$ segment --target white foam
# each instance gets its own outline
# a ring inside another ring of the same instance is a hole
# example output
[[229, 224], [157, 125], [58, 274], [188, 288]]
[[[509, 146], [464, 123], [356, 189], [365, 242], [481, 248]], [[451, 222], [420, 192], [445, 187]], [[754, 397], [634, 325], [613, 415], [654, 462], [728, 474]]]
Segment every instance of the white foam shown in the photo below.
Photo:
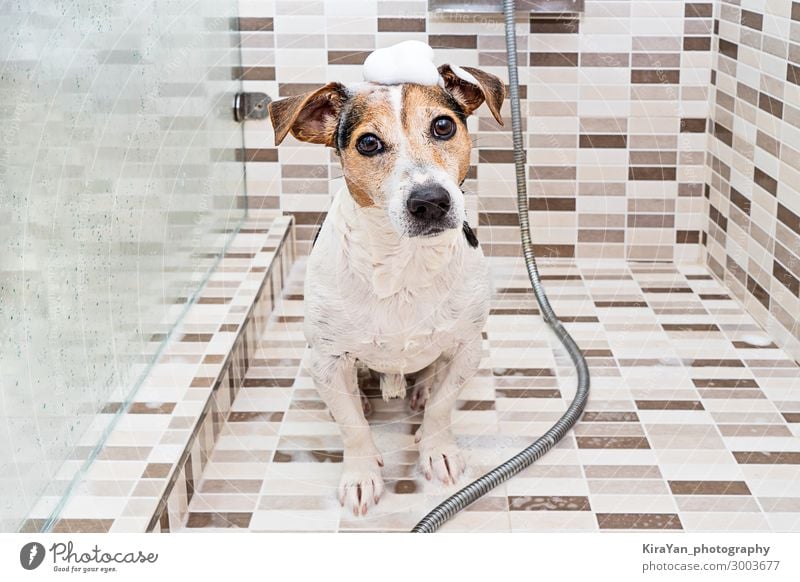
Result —
[[755, 333], [742, 336], [741, 340], [750, 345], [757, 347], [766, 347], [772, 344], [771, 338], [763, 334]]
[[392, 46], [376, 50], [370, 54], [364, 62], [363, 71], [364, 80], [369, 82], [386, 85], [392, 85], [404, 83], [412, 83], [424, 85], [440, 85], [440, 75], [434, 63], [434, 52], [432, 48], [421, 41], [409, 40]]

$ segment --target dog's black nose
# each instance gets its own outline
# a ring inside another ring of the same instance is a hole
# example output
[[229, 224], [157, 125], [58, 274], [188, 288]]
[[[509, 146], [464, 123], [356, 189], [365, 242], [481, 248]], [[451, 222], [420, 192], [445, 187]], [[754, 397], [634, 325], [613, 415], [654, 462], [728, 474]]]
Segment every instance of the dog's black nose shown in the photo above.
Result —
[[418, 188], [411, 192], [407, 201], [407, 207], [409, 211], [415, 218], [435, 220], [442, 218], [448, 212], [451, 203], [450, 196], [446, 189], [438, 185], [426, 185]]

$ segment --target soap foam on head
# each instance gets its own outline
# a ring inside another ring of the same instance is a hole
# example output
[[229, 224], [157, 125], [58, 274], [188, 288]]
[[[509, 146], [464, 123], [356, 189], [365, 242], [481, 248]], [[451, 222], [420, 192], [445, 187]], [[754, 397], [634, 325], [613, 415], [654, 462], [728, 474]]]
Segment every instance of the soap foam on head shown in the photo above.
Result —
[[439, 85], [441, 80], [438, 70], [434, 63], [434, 52], [432, 48], [423, 42], [410, 40], [392, 46], [376, 50], [370, 54], [364, 62], [363, 71], [364, 81], [386, 85], [392, 85], [404, 83], [411, 83], [423, 85]]

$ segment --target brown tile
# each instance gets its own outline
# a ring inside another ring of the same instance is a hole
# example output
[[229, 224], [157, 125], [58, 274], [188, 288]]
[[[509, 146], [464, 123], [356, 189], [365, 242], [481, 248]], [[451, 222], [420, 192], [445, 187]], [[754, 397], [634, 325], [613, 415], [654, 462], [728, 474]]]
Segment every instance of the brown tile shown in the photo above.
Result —
[[249, 67], [235, 67], [233, 70], [233, 79], [237, 80], [254, 81], [272, 81], [276, 80], [276, 72], [275, 67], [267, 66], [251, 66]]
[[240, 422], [281, 422], [284, 417], [284, 412], [263, 412], [241, 411], [234, 411], [229, 414], [227, 422], [237, 423]]
[[436, 48], [461, 49], [477, 49], [477, 35], [473, 34], [469, 35], [447, 34], [431, 34], [428, 38], [428, 43], [431, 47]]
[[245, 377], [243, 383], [243, 387], [251, 388], [252, 387], [291, 387], [294, 383], [294, 378], [267, 378]]
[[[736, 359], [732, 359], [722, 358], [718, 359], [710, 358], [695, 358], [691, 359], [684, 360], [685, 365], [692, 367], [728, 367], [741, 368], [745, 367], [743, 361]], [[734, 382], [739, 382], [743, 380], [737, 380]]]
[[459, 402], [457, 409], [463, 411], [488, 411], [495, 410], [495, 402], [491, 400], [465, 400]]
[[663, 294], [692, 294], [693, 292], [691, 288], [678, 286], [666, 287], [648, 287], [642, 286], [642, 293]]
[[580, 67], [629, 67], [630, 56], [628, 53], [580, 53]]
[[640, 181], [674, 181], [676, 178], [676, 167], [629, 167], [628, 172], [629, 180]]
[[773, 260], [773, 269], [772, 273], [775, 278], [779, 282], [792, 292], [796, 296], [800, 295], [800, 280], [796, 277], [778, 262]]
[[627, 136], [619, 134], [604, 135], [588, 134], [590, 135], [582, 134], [579, 139], [579, 148], [627, 148]]
[[132, 402], [129, 406], [127, 412], [133, 414], [171, 414], [177, 404], [173, 402], [160, 403], [140, 402]]
[[311, 92], [319, 89], [320, 85], [319, 83], [279, 83], [278, 88], [278, 93], [279, 97], [285, 97], [296, 96]]
[[538, 315], [539, 311], [534, 308], [490, 308], [490, 315]]
[[57, 533], [108, 533], [114, 521], [113, 519], [84, 519], [72, 518], [70, 519], [59, 519], [52, 528], [52, 532]]
[[[196, 304], [218, 305], [227, 304], [231, 301], [231, 297], [201, 297], [196, 300]], [[226, 258], [232, 258], [225, 254]]]
[[411, 480], [398, 480], [394, 486], [394, 492], [398, 494], [404, 494], [415, 493], [417, 490], [417, 485], [415, 481]]
[[536, 389], [528, 388], [524, 389], [502, 388], [496, 388], [495, 391], [498, 398], [560, 398], [562, 393], [557, 389]]
[[191, 380], [190, 387], [199, 388], [209, 388], [213, 386], [217, 378], [211, 377], [196, 377]]
[[173, 465], [170, 463], [148, 463], [142, 475], [142, 478], [164, 479], [168, 477]]
[[679, 516], [676, 514], [644, 514], [622, 513], [596, 513], [599, 529], [683, 529]]
[[590, 511], [589, 498], [584, 496], [508, 496], [508, 511]]
[[791, 63], [787, 63], [787, 71], [786, 80], [794, 84], [800, 85], [800, 66]]
[[236, 160], [253, 163], [254, 162], [278, 162], [278, 154], [277, 149], [273, 148], [256, 149], [248, 148], [243, 151], [238, 149], [236, 152]]
[[638, 84], [676, 84], [680, 83], [680, 70], [647, 70], [633, 69], [631, 72], [631, 83]]
[[578, 448], [583, 449], [649, 449], [650, 447], [646, 437], [599, 437], [601, 436], [591, 437], [588, 436], [584, 437], [576, 437]]
[[738, 45], [725, 39], [719, 38], [719, 52], [723, 55], [735, 60], [738, 58]]
[[479, 162], [488, 163], [514, 163], [514, 154], [513, 150], [478, 149]]
[[757, 381], [753, 379], [744, 379], [740, 378], [734, 379], [720, 379], [694, 378], [691, 380], [696, 388], [740, 388], [744, 389], [759, 388]]
[[720, 330], [716, 324], [712, 323], [705, 324], [701, 323], [685, 324], [668, 324], [661, 324], [664, 331], [693, 332], [719, 332]]
[[329, 50], [327, 56], [329, 65], [362, 65], [371, 51], [361, 51], [333, 50]]
[[692, 231], [676, 230], [676, 244], [699, 244], [700, 240], [700, 231]]
[[788, 228], [795, 234], [800, 235], [800, 217], [782, 204], [778, 202], [777, 218]]
[[766, 309], [770, 308], [770, 293], [749, 275], [747, 277], [747, 282], [746, 286], [749, 293], [759, 301]]
[[595, 301], [594, 303], [597, 308], [605, 309], [608, 308], [647, 308], [648, 306], [647, 302], [643, 300], [641, 301], [629, 301], [616, 300], [612, 301]]
[[748, 10], [742, 9], [741, 14], [740, 21], [743, 26], [757, 30], [761, 31], [763, 27], [763, 15]]
[[784, 418], [787, 423], [800, 423], [800, 412], [784, 412], [782, 414]]
[[582, 422], [638, 422], [639, 420], [638, 415], [634, 412], [630, 412], [588, 411], [583, 413]]
[[248, 528], [252, 516], [252, 512], [217, 512], [213, 513], [199, 512], [190, 512], [186, 526], [189, 528]]
[[426, 30], [425, 18], [378, 18], [378, 32], [425, 32]]
[[272, 32], [274, 28], [273, 17], [265, 17], [261, 18], [257, 17], [239, 17], [238, 22], [240, 31], [257, 32], [257, 31], [264, 32]]
[[698, 37], [686, 36], [683, 40], [683, 51], [711, 51], [711, 37]]
[[713, 135], [721, 141], [730, 147], [732, 147], [733, 139], [733, 134], [731, 130], [717, 122], [714, 122]]
[[180, 342], [193, 342], [197, 343], [202, 342], [210, 342], [213, 337], [213, 334], [190, 333], [186, 333], [181, 337]]
[[531, 67], [578, 67], [578, 53], [546, 52], [531, 52], [529, 62]]
[[554, 377], [555, 375], [553, 370], [548, 368], [492, 368], [492, 375], [498, 377], [506, 377], [510, 376], [521, 377]]
[[682, 118], [681, 120], [680, 131], [683, 133], [701, 133], [705, 132], [706, 126], [706, 118]]
[[687, 3], [685, 6], [684, 16], [687, 18], [711, 18], [713, 15], [713, 4], [710, 2], [704, 2], [700, 3], [694, 2], [696, 3]]
[[690, 410], [704, 410], [703, 402], [688, 400], [636, 400], [635, 403], [639, 410], [677, 410], [681, 411]]
[[478, 216], [479, 220], [478, 222], [479, 226], [519, 226], [519, 216], [515, 213], [480, 212]]
[[759, 94], [759, 107], [763, 110], [780, 119], [783, 119], [783, 102], [763, 92]]
[[668, 481], [672, 493], [678, 495], [750, 495], [751, 493], [747, 485], [744, 481]]
[[577, 176], [576, 168], [569, 166], [528, 166], [528, 174], [530, 179], [541, 180], [575, 180]]
[[785, 452], [783, 451], [770, 452], [760, 451], [733, 451], [734, 457], [739, 464], [761, 464], [774, 465], [783, 464], [800, 465], [800, 452], [792, 451]]
[[240, 493], [257, 493], [261, 490], [262, 480], [258, 479], [205, 479], [200, 482], [199, 490], [204, 493], [225, 493], [229, 494]]
[[800, 2], [794, 1], [792, 2], [791, 19], [796, 21], [800, 21]]
[[629, 214], [627, 218], [627, 226], [633, 228], [655, 228], [662, 229], [674, 227], [675, 215], [673, 214]]
[[530, 32], [534, 34], [578, 34], [580, 26], [578, 18], [568, 16], [555, 18], [545, 17], [539, 17], [532, 14], [530, 21]]
[[574, 212], [576, 208], [576, 200], [573, 198], [543, 198], [537, 197], [529, 199], [529, 210], [534, 211], [561, 212]]

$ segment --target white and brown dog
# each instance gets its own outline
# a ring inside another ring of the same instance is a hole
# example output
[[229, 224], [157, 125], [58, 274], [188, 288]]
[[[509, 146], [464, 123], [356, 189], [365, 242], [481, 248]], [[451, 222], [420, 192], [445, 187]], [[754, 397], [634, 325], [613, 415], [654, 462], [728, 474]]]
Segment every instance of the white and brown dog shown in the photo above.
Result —
[[344, 446], [343, 471], [338, 491], [339, 501], [360, 516], [377, 503], [384, 489], [381, 473], [383, 459], [375, 444], [365, 414], [366, 401], [357, 386], [357, 361], [380, 374], [383, 398], [405, 396], [407, 374], [415, 373], [411, 407], [425, 412], [415, 439], [419, 448], [421, 470], [429, 480], [435, 477], [446, 484], [455, 483], [466, 467], [450, 428], [450, 416], [461, 388], [477, 370], [481, 356], [481, 332], [489, 312], [490, 284], [487, 262], [466, 221], [464, 195], [461, 187], [469, 168], [472, 143], [465, 119], [485, 101], [498, 123], [506, 89], [500, 79], [479, 69], [442, 66], [438, 85], [361, 83], [348, 86], [333, 82], [310, 93], [273, 102], [269, 107], [277, 145], [290, 133], [298, 140], [330, 146], [339, 155], [347, 188], [335, 197], [308, 259], [305, 286], [305, 335], [311, 347], [310, 374], [340, 429]]

